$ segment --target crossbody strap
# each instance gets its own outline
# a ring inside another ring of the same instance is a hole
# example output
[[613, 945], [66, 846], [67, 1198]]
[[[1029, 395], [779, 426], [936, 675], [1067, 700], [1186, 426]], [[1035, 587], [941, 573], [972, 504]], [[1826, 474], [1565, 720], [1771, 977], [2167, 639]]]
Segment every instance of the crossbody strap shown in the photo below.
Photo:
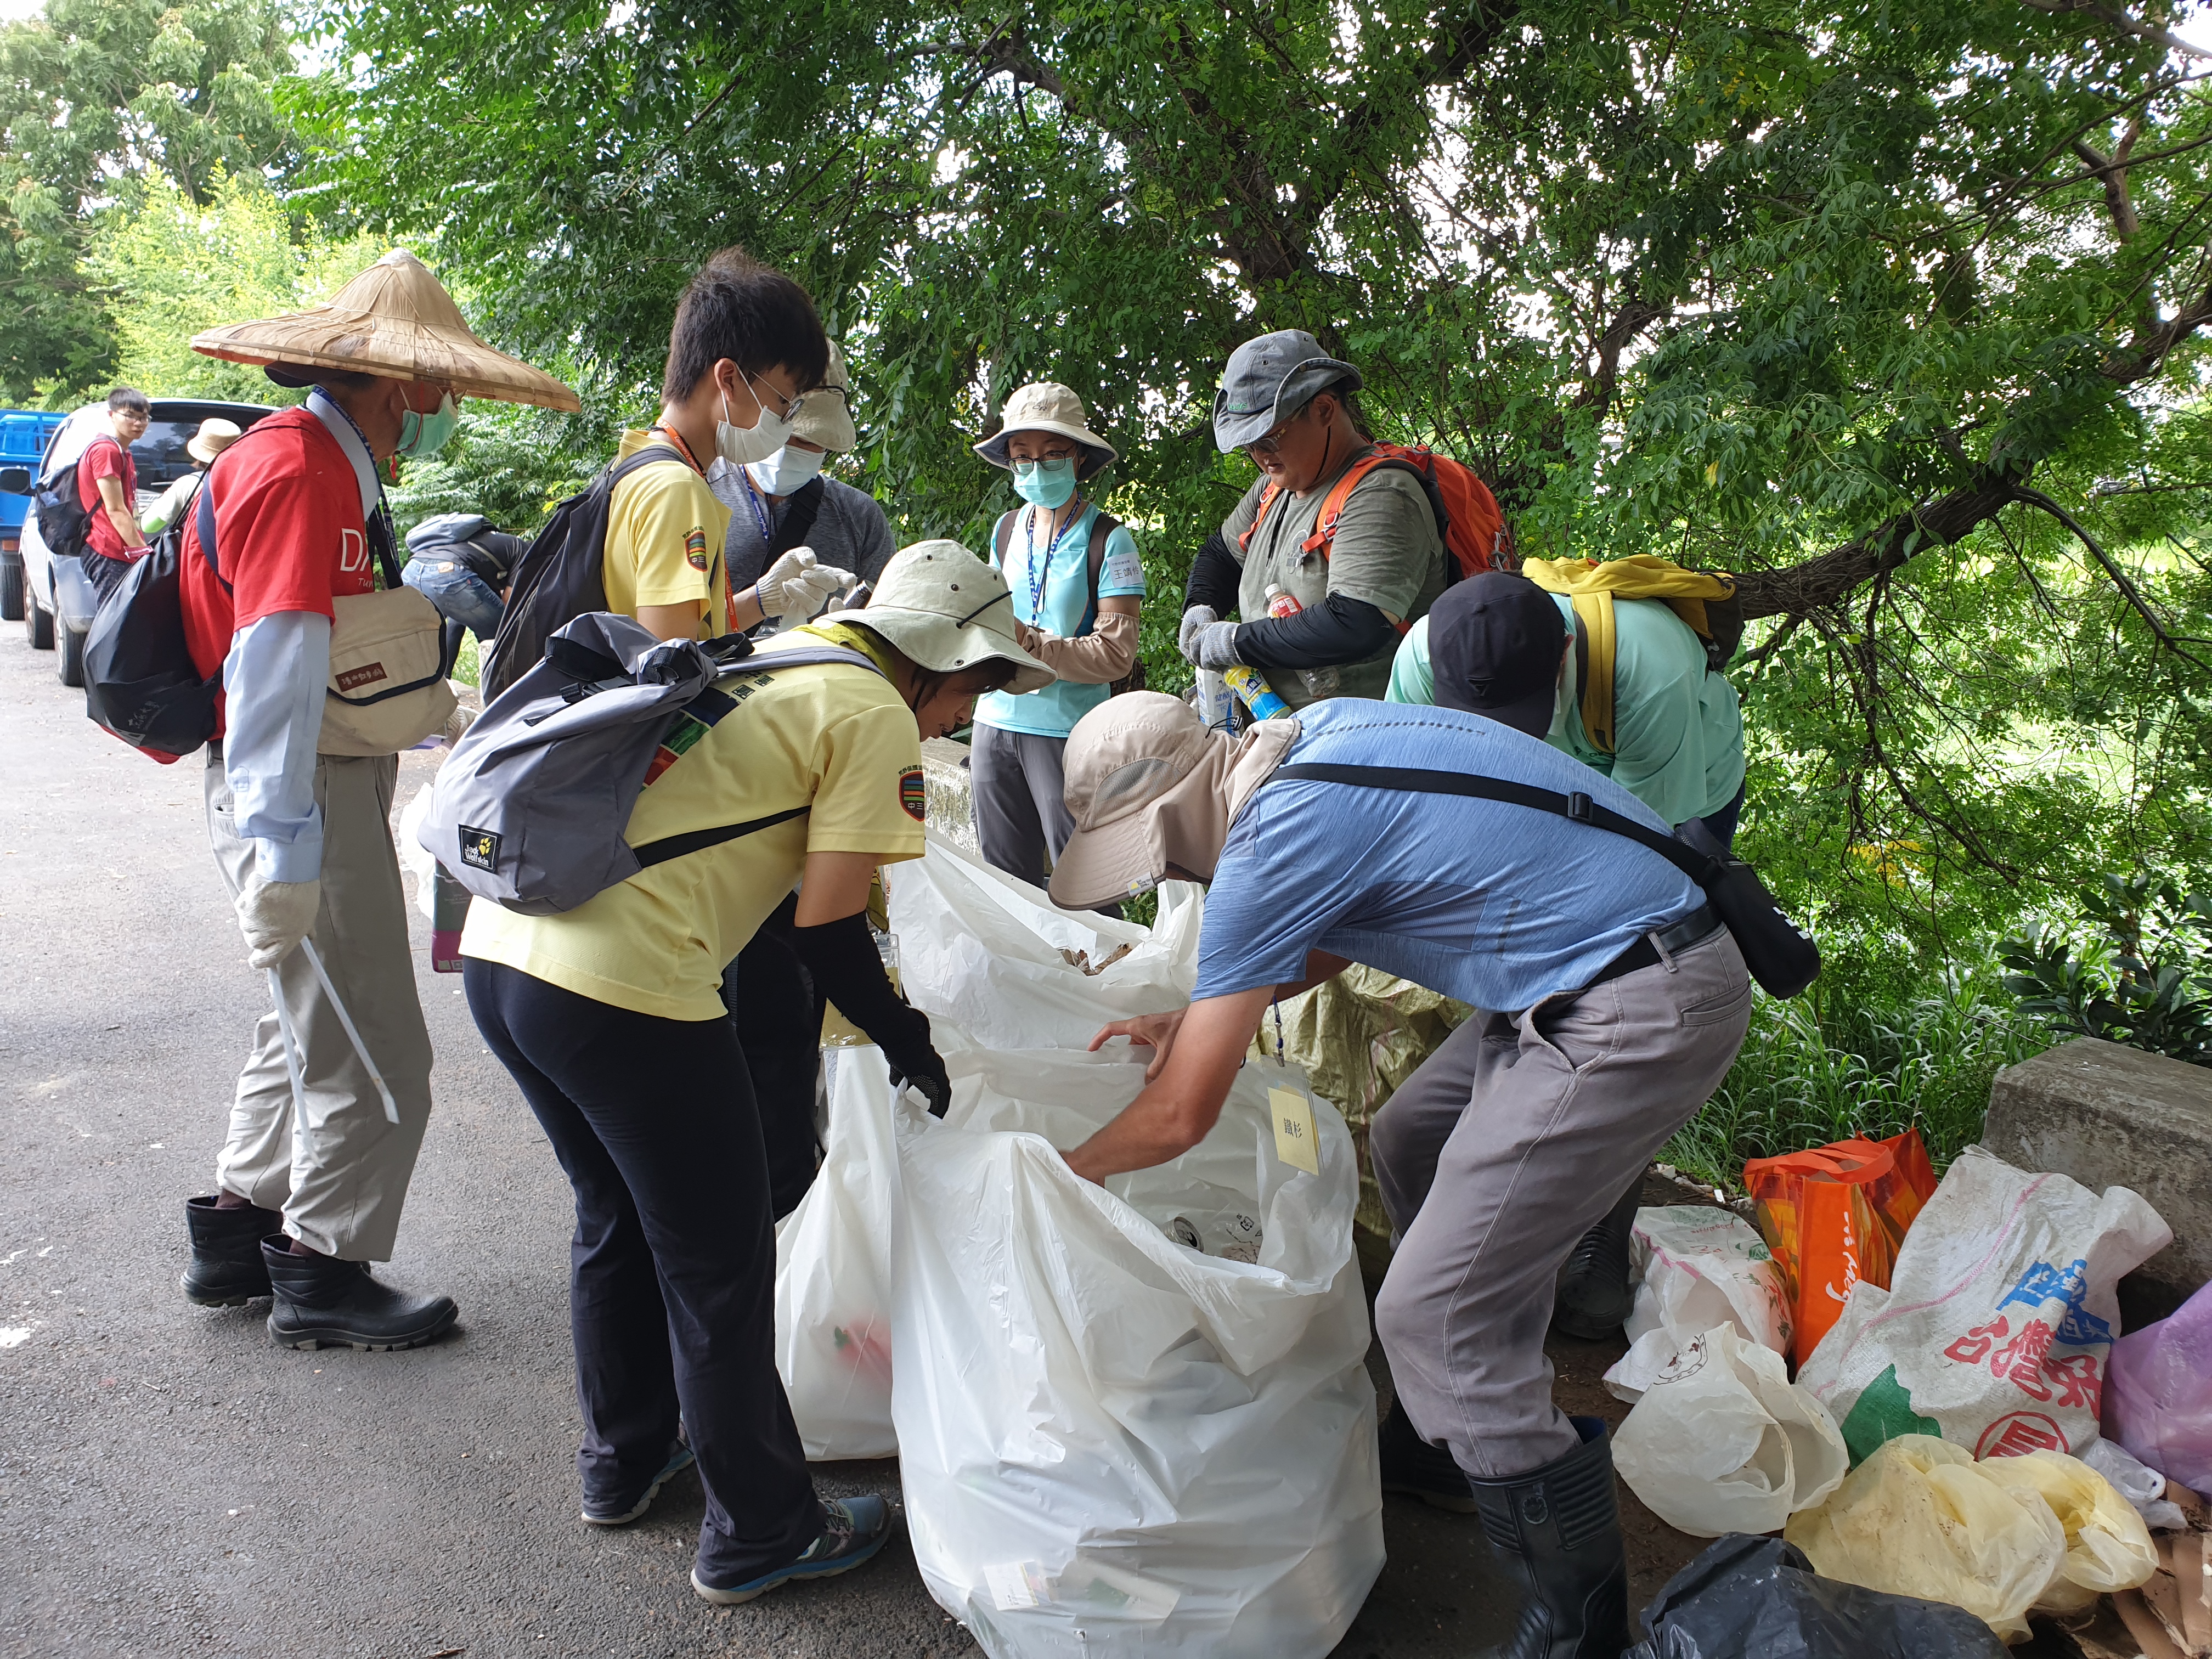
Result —
[[826, 482], [818, 477], [808, 482], [790, 498], [787, 517], [766, 544], [766, 557], [769, 563], [805, 542], [817, 520], [826, 495]]
[[[811, 811], [810, 803], [742, 823], [696, 830], [666, 837], [631, 848], [641, 868], [649, 867], [696, 852], [718, 846], [799, 817]], [[724, 674], [827, 664], [858, 665], [881, 677], [882, 670], [862, 653], [825, 642], [820, 647], [799, 647], [765, 653], [750, 653], [726, 666]], [[713, 687], [704, 696], [715, 695]], [[693, 704], [682, 712], [690, 713]]]
[[1714, 860], [1680, 842], [1601, 805], [1582, 791], [1565, 793], [1486, 775], [1420, 769], [1312, 763], [1288, 764], [1277, 769], [1271, 780], [1301, 779], [1414, 792], [1451, 794], [1503, 802], [1551, 813], [1626, 837], [1662, 855], [1701, 887], [1710, 884], [1718, 871]]

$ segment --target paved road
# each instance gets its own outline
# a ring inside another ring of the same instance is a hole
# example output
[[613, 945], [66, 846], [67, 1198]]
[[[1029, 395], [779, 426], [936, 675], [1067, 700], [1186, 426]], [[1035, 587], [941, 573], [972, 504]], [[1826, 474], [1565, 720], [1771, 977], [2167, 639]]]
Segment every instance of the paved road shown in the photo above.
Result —
[[[206, 1189], [234, 1073], [265, 993], [249, 969], [202, 835], [198, 758], [161, 768], [100, 733], [11, 624], [0, 635], [0, 1650], [10, 1655], [362, 1656], [368, 1659], [746, 1653], [802, 1659], [974, 1654], [975, 1644], [929, 1600], [901, 1539], [865, 1571], [832, 1583], [786, 1589], [746, 1609], [708, 1609], [685, 1582], [700, 1510], [696, 1481], [676, 1482], [643, 1524], [611, 1534], [575, 1519], [574, 1405], [565, 1304], [568, 1191], [532, 1118], [475, 1035], [453, 978], [428, 971], [427, 926], [417, 918], [416, 976], [437, 1053], [436, 1105], [390, 1279], [456, 1295], [463, 1312], [458, 1334], [431, 1350], [394, 1355], [278, 1351], [261, 1328], [266, 1308], [205, 1312], [182, 1300], [183, 1197]], [[1339, 1655], [1346, 1659], [1464, 1654], [1497, 1634], [1511, 1606], [1473, 1522], [1392, 1498], [1385, 1514], [1390, 1563]], [[1638, 1515], [1638, 1601], [1693, 1547]], [[895, 1485], [895, 1463], [821, 1466], [817, 1481], [829, 1495]], [[1562, 1352], [1584, 1410], [1606, 1352]], [[428, 769], [418, 756], [403, 771], [403, 801]]]

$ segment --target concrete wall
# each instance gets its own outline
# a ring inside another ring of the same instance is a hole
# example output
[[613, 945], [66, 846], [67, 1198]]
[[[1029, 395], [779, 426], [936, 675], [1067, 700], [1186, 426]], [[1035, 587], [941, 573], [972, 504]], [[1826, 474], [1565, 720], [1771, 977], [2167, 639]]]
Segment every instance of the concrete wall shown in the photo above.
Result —
[[926, 809], [927, 827], [972, 852], [979, 849], [972, 819], [972, 793], [968, 769], [969, 746], [949, 738], [927, 738], [921, 745], [926, 787]]
[[2212, 1070], [2094, 1039], [2082, 1037], [1996, 1073], [1983, 1143], [1991, 1152], [2022, 1170], [2060, 1172], [2095, 1190], [2123, 1185], [2147, 1198], [2172, 1227], [2175, 1242], [2142, 1267], [2138, 1274], [2170, 1295], [2186, 1295], [2212, 1279]]

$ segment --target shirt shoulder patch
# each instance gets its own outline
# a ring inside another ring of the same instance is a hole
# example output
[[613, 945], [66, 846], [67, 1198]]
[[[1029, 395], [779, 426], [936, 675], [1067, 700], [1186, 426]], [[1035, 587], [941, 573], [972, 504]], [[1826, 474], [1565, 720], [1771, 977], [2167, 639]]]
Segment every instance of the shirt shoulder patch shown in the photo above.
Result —
[[908, 768], [902, 773], [898, 786], [899, 803], [906, 813], [917, 823], [926, 822], [927, 796], [924, 772], [920, 767]]
[[694, 526], [686, 533], [684, 544], [687, 562], [694, 569], [703, 572], [709, 567], [703, 526]]

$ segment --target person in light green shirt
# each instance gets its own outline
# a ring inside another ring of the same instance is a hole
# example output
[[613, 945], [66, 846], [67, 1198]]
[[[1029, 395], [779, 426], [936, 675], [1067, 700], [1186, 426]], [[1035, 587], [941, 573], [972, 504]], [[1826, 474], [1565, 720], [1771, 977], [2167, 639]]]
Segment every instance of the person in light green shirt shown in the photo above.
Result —
[[[1616, 746], [1609, 754], [1591, 742], [1581, 718], [1576, 617], [1569, 597], [1548, 594], [1564, 619], [1569, 645], [1559, 672], [1558, 696], [1547, 741], [1622, 786], [1673, 826], [1699, 817], [1725, 846], [1732, 838], [1741, 809], [1745, 775], [1741, 719], [1736, 692], [1723, 676], [1709, 671], [1703, 641], [1662, 599], [1615, 599], [1614, 682]], [[1430, 617], [1416, 620], [1395, 655], [1385, 700], [1413, 704], [1436, 703], [1430, 648]]]

